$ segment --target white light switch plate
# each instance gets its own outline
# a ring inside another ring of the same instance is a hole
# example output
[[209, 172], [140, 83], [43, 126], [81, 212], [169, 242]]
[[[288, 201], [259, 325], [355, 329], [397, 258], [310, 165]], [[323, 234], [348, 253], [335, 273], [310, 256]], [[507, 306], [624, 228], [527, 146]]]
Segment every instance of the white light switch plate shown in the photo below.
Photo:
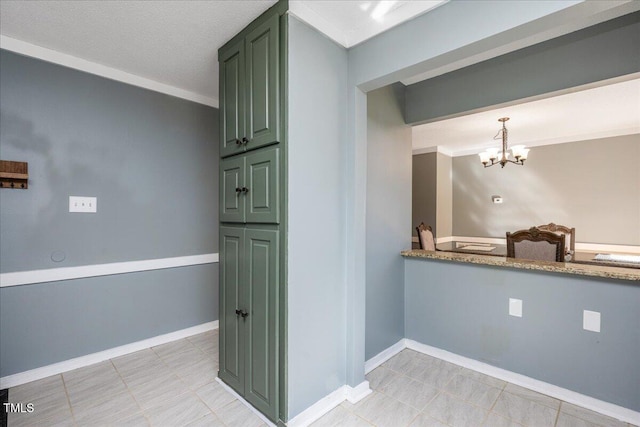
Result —
[[583, 315], [583, 329], [586, 330], [596, 332], [600, 332], [601, 328], [601, 313], [587, 310], [584, 310]]
[[522, 317], [522, 300], [519, 299], [509, 298], [509, 314], [512, 316], [518, 317]]
[[69, 212], [90, 213], [97, 213], [97, 197], [92, 197], [69, 196]]

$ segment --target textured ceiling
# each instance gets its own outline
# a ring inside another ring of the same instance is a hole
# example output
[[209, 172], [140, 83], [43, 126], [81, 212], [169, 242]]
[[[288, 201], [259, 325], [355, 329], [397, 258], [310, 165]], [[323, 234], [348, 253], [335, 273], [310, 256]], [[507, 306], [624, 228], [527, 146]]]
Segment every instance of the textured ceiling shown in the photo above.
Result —
[[1, 0], [0, 5], [0, 31], [2, 35], [77, 57], [201, 95], [214, 100], [218, 100], [218, 78], [217, 49], [254, 19], [274, 4], [277, 0], [229, 1], [103, 1], [59, 1], [55, 0], [37, 1], [25, 1]]
[[[137, 85], [136, 76], [165, 86], [157, 90], [216, 106], [218, 102], [218, 78], [217, 49], [277, 1], [273, 0], [180, 1], [162, 0], [0, 0], [0, 32], [3, 37], [1, 47], [55, 62], [56, 55], [63, 54], [112, 69], [117, 72], [95, 73], [120, 80], [118, 70], [134, 76], [122, 81]], [[329, 29], [333, 37], [346, 46], [370, 37], [445, 2], [441, 1], [399, 1], [383, 19], [375, 20], [369, 15], [380, 1], [341, 1], [291, 0], [291, 8], [301, 10], [300, 18], [308, 17], [321, 31]], [[76, 63], [65, 56], [58, 63], [76, 68]], [[92, 72], [97, 68], [90, 65], [82, 70]], [[35, 53], [40, 48], [50, 49], [44, 53]], [[10, 48], [18, 43], [20, 49]]]

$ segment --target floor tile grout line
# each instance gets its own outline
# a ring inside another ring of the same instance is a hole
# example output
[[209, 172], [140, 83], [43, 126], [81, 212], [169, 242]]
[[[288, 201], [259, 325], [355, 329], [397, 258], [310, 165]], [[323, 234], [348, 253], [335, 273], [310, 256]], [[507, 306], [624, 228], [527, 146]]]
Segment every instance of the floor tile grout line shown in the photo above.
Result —
[[58, 375], [60, 375], [62, 381], [63, 389], [64, 389], [67, 400], [68, 406], [69, 404], [69, 409], [71, 413], [72, 419], [74, 425], [77, 425], [77, 421], [75, 415], [74, 408], [73, 410], [73, 405], [71, 404], [70, 395], [67, 389], [66, 382], [63, 373], [62, 373]]

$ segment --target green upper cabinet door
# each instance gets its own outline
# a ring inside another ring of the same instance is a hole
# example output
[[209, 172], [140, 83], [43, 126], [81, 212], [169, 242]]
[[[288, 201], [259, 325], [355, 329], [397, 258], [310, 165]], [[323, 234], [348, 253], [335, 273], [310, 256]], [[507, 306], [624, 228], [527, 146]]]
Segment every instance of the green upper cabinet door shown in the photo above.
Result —
[[279, 95], [279, 16], [274, 14], [246, 35], [246, 58], [247, 104], [246, 113], [248, 141], [246, 145], [247, 149], [251, 149], [270, 144], [280, 142]]
[[245, 156], [223, 159], [220, 164], [220, 222], [237, 222], [241, 223], [245, 222], [246, 189], [245, 182]]
[[267, 147], [267, 148], [239, 156], [223, 159], [220, 164], [220, 222], [278, 224], [280, 220], [279, 190], [279, 147]]
[[246, 186], [248, 191], [246, 193], [246, 208], [245, 216], [246, 222], [253, 223], [270, 223], [275, 224], [279, 223], [279, 149], [276, 147], [271, 147], [266, 149], [246, 154]]
[[219, 53], [220, 81], [219, 89], [221, 121], [221, 139], [220, 156], [225, 157], [275, 143], [281, 142], [280, 117], [280, 31], [279, 16], [275, 14], [265, 19], [235, 42], [221, 49]]
[[279, 257], [278, 231], [261, 229], [247, 228], [245, 232], [245, 286], [245, 301], [250, 314], [245, 318], [248, 336], [246, 345], [245, 398], [253, 405], [272, 420], [277, 420], [278, 399], [277, 386], [278, 370], [278, 331], [277, 327], [278, 311]]
[[222, 157], [243, 152], [246, 139], [245, 118], [245, 60], [245, 42], [241, 40], [228, 48], [221, 55], [219, 62], [220, 73], [219, 88], [221, 122], [220, 133], [220, 153]]

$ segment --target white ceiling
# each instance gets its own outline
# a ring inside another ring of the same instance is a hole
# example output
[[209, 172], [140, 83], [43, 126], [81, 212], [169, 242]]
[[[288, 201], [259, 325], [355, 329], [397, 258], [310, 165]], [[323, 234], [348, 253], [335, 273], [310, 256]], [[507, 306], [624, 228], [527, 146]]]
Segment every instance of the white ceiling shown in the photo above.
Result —
[[635, 79], [590, 88], [552, 97], [500, 108], [412, 127], [414, 153], [438, 151], [455, 156], [478, 153], [489, 147], [500, 147], [501, 141], [492, 140], [502, 125], [497, 120], [502, 117], [510, 117], [507, 123], [509, 145], [523, 144], [530, 147], [623, 135], [637, 134], [640, 139], [640, 79], [637, 75]]
[[[370, 0], [348, 1], [323, 0], [307, 1], [291, 0], [290, 5], [290, 11], [297, 17], [318, 29], [326, 35], [343, 46], [348, 48], [360, 43], [399, 24], [429, 11], [447, 2], [449, 0], [440, 0], [428, 1], [420, 0], [398, 1], [374, 1]], [[382, 16], [376, 19], [375, 15], [376, 7], [383, 7], [388, 5], [388, 11]]]
[[[43, 59], [214, 106], [218, 106], [218, 76], [217, 49], [263, 12], [276, 3], [276, 0], [224, 1], [114, 0], [1, 0], [0, 5], [0, 47]], [[319, 29], [347, 48], [404, 21], [432, 9], [445, 1], [392, 1], [391, 10], [381, 19], [373, 19], [370, 14], [381, 1], [342, 1], [294, 0], [290, 3], [291, 12]]]

